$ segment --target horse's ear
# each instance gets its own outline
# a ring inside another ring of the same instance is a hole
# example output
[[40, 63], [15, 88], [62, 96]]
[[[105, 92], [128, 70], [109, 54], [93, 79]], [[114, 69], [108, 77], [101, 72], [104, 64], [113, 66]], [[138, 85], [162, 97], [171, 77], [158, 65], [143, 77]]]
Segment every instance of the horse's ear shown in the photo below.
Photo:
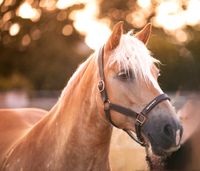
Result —
[[111, 35], [106, 43], [105, 48], [106, 50], [110, 51], [114, 49], [119, 45], [121, 37], [123, 33], [123, 21], [122, 21], [118, 22], [118, 23], [114, 25], [112, 34]]
[[151, 23], [148, 23], [142, 30], [135, 35], [136, 37], [137, 38], [145, 44], [147, 44], [150, 37], [152, 27]]

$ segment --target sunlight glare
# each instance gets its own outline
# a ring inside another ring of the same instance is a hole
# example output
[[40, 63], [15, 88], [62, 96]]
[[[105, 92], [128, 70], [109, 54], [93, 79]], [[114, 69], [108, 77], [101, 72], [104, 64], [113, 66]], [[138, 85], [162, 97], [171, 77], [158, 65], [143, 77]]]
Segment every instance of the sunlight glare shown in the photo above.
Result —
[[85, 41], [88, 46], [93, 49], [95, 49], [99, 48], [99, 46], [103, 45], [108, 38], [111, 33], [111, 31], [107, 25], [106, 24], [95, 21], [92, 24], [92, 22], [90, 23], [91, 29], [89, 33], [86, 37]]
[[14, 36], [18, 34], [20, 30], [20, 25], [18, 23], [14, 23], [14, 25], [13, 23], [9, 29], [9, 34], [12, 36]]
[[200, 4], [200, 0], [190, 0], [186, 3], [188, 4], [186, 9], [182, 9], [181, 6], [180, 1], [176, 0], [171, 0], [167, 1], [161, 1], [161, 2], [156, 8], [156, 15], [154, 19], [156, 27], [157, 26], [158, 26], [162, 27], [167, 30], [171, 30], [171, 31], [183, 28], [187, 25], [193, 26], [199, 24], [200, 22], [200, 14], [199, 10]]
[[140, 7], [145, 8], [149, 8], [151, 5], [151, 0], [138, 0], [137, 3]]
[[156, 17], [156, 21], [159, 25], [160, 26], [161, 26], [168, 30], [175, 30], [181, 28], [185, 25], [184, 18], [180, 15], [160, 15]]
[[190, 0], [188, 5], [188, 9], [186, 11], [184, 16], [186, 20], [186, 23], [189, 25], [193, 26], [199, 23], [200, 23], [200, 0]]
[[177, 1], [167, 1], [163, 2], [157, 7], [156, 12], [157, 15], [156, 16], [155, 21], [158, 26], [161, 26], [168, 30], [175, 30], [180, 28], [184, 26], [185, 25], [184, 18], [182, 16], [182, 12], [180, 11], [180, 7]]
[[101, 20], [98, 20], [97, 18], [99, 11], [97, 1], [91, 1], [91, 2], [86, 4], [85, 8], [81, 10], [75, 11], [70, 15], [70, 18], [75, 21], [74, 22], [73, 24], [76, 30], [80, 32], [81, 34], [86, 36], [85, 39], [86, 44], [91, 48], [94, 49], [96, 49], [106, 41], [111, 32], [107, 24]]
[[0, 6], [4, 1], [5, 0], [0, 0]]
[[17, 11], [17, 15], [21, 17], [22, 18], [27, 19], [31, 19], [33, 21], [38, 21], [41, 15], [41, 11], [34, 8], [32, 8], [32, 7], [28, 2], [24, 2], [19, 8], [18, 13]]
[[57, 4], [56, 2], [56, 7], [59, 9], [64, 9], [69, 7], [77, 3], [76, 0], [58, 0]]

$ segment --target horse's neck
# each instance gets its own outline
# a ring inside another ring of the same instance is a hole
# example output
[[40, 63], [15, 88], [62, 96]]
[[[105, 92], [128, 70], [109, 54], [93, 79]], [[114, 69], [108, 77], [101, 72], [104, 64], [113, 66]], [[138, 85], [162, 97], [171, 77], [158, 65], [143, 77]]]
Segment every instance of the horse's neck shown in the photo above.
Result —
[[59, 101], [59, 106], [56, 111], [56, 117], [54, 120], [55, 123], [60, 123], [60, 128], [67, 138], [69, 143], [69, 139], [73, 139], [73, 141], [77, 141], [77, 145], [86, 144], [88, 148], [91, 144], [95, 146], [100, 144], [105, 144], [106, 142], [110, 143], [111, 132], [112, 130], [109, 124], [102, 120], [98, 111], [96, 101], [97, 88], [97, 84], [95, 81], [97, 76], [96, 71], [97, 70], [95, 62], [91, 59], [86, 66], [82, 68], [82, 71], [78, 72], [79, 75], [73, 80], [67, 89], [63, 92], [60, 100]]
[[[109, 148], [112, 130], [109, 124], [105, 123], [100, 117], [97, 109], [96, 98], [97, 88], [93, 81], [94, 81], [96, 76], [94, 72], [96, 69], [94, 64], [89, 64], [82, 72], [81, 76], [77, 76], [64, 91], [61, 97], [55, 107], [50, 111], [49, 115], [45, 118], [30, 132], [30, 136], [28, 136], [27, 141], [31, 140], [31, 146], [34, 139], [36, 147], [42, 149], [35, 150], [35, 152], [39, 151], [43, 151], [48, 154], [48, 153], [52, 153], [48, 156], [50, 161], [56, 161], [62, 165], [66, 166], [69, 169], [71, 166], [76, 171], [75, 167], [81, 167], [83, 171], [88, 169], [97, 170], [105, 170], [108, 166], [108, 160]], [[106, 168], [92, 168], [95, 167], [100, 167], [96, 165], [106, 166]]]

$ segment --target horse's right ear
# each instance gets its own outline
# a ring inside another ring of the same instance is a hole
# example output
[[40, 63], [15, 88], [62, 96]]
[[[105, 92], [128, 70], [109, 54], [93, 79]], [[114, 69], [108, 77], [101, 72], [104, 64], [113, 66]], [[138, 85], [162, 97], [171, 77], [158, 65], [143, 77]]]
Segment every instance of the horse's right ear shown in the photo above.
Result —
[[137, 38], [145, 44], [147, 44], [150, 37], [151, 32], [152, 28], [152, 24], [150, 23], [148, 23], [142, 30], [135, 35], [136, 37]]
[[121, 37], [123, 33], [123, 21], [122, 21], [118, 22], [118, 23], [114, 25], [112, 34], [111, 35], [105, 45], [105, 50], [110, 51], [114, 49], [119, 45]]

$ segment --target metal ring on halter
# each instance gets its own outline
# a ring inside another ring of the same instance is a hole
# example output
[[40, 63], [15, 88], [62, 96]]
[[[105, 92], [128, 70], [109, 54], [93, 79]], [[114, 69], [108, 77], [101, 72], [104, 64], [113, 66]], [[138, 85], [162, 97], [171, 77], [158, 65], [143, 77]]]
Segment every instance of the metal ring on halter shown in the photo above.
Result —
[[99, 92], [103, 92], [105, 88], [105, 84], [104, 80], [100, 80], [98, 83], [98, 88]]

